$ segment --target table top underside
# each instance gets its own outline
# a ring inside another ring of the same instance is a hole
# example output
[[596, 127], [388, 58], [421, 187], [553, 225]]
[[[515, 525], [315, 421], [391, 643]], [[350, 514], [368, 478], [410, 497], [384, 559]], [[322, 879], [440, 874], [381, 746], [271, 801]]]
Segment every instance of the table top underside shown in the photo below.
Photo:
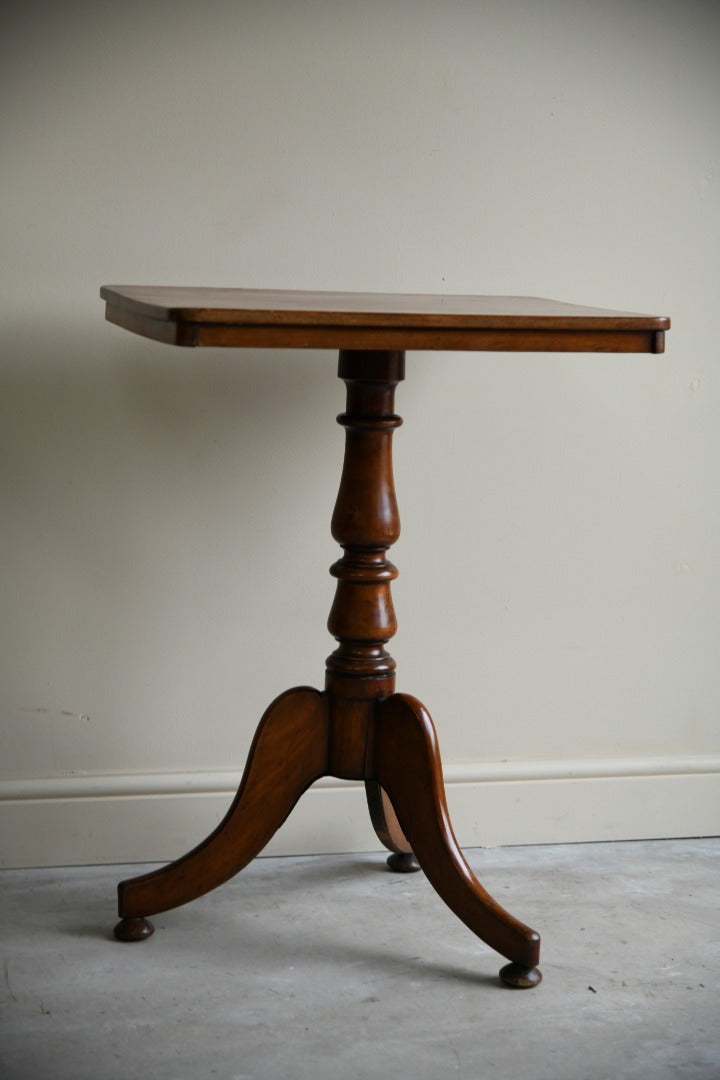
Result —
[[668, 317], [587, 307], [532, 297], [278, 291], [222, 288], [145, 286], [102, 286], [100, 295], [106, 302], [106, 318], [121, 327], [157, 341], [181, 346], [413, 350], [621, 352], [663, 352], [665, 331], [671, 325]]

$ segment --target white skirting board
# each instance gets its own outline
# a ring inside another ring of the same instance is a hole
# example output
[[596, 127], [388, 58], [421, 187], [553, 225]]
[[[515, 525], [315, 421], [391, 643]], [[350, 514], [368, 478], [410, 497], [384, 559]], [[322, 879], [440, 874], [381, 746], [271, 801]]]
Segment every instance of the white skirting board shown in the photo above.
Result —
[[[720, 835], [720, 755], [706, 756], [448, 765], [445, 770], [447, 799], [455, 831], [461, 846], [475, 847]], [[182, 854], [206, 836], [225, 814], [240, 781], [240, 773], [188, 773], [174, 773], [86, 776], [0, 781], [0, 864], [3, 868], [167, 861]], [[380, 850], [365, 805], [363, 785], [325, 778], [305, 794], [263, 854], [272, 855], [323, 854]]]

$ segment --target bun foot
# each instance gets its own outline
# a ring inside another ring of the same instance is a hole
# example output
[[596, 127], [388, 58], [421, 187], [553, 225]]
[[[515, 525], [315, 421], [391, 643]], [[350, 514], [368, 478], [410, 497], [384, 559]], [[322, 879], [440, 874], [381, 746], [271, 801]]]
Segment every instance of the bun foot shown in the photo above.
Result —
[[154, 933], [154, 925], [148, 920], [141, 917], [135, 917], [131, 918], [123, 918], [115, 925], [113, 933], [116, 939], [127, 942], [140, 941], [147, 939]]
[[502, 981], [506, 986], [516, 989], [527, 989], [535, 987], [542, 981], [542, 975], [539, 969], [535, 967], [531, 968], [515, 963], [509, 963], [500, 970], [499, 974]]
[[412, 873], [420, 870], [420, 866], [412, 852], [394, 852], [386, 860], [388, 868], [392, 871], [398, 873]]

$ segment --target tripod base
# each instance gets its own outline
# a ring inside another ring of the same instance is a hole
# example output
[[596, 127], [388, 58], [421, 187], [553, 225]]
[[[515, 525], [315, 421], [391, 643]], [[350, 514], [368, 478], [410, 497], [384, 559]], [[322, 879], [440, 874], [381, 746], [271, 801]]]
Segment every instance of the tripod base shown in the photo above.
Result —
[[395, 663], [384, 647], [397, 630], [390, 586], [398, 572], [385, 554], [399, 536], [400, 524], [393, 482], [391, 447], [393, 433], [402, 421], [393, 411], [395, 387], [404, 377], [404, 353], [396, 351], [340, 351], [339, 374], [347, 386], [347, 411], [337, 419], [346, 430], [345, 454], [339, 492], [332, 519], [332, 534], [344, 553], [330, 570], [338, 583], [327, 626], [339, 646], [326, 662], [326, 689], [322, 692], [304, 686], [284, 693], [266, 711], [255, 735], [240, 788], [223, 821], [207, 839], [169, 866], [119, 884], [119, 940], [140, 941], [153, 931], [147, 916], [187, 903], [220, 885], [257, 856], [282, 824], [303, 792], [322, 775], [364, 781], [372, 822], [381, 841], [390, 850], [389, 867], [402, 873], [421, 868], [438, 894], [470, 930], [511, 962], [501, 974], [508, 986], [527, 987], [538, 984], [539, 935], [505, 912], [478, 882], [459, 849], [449, 820], [435, 729], [426, 708], [413, 697], [395, 693]]
[[[367, 764], [352, 778], [366, 782], [372, 818], [379, 837], [393, 851], [389, 861], [393, 869], [405, 872], [421, 867], [438, 894], [471, 931], [512, 962], [500, 971], [504, 984], [520, 989], [538, 985], [539, 936], [502, 909], [478, 882], [459, 849], [450, 824], [434, 727], [425, 707], [409, 695], [395, 694], [383, 701], [350, 702], [353, 738], [344, 740], [343, 758], [361, 757]], [[181, 858], [154, 872], [122, 882], [118, 887], [120, 920], [114, 934], [121, 941], [142, 941], [154, 932], [148, 916], [186, 903], [210, 891], [239, 871], [260, 852], [288, 815], [303, 791], [322, 775], [338, 775], [330, 766], [333, 755], [332, 731], [342, 721], [343, 701], [331, 701], [330, 694], [301, 687], [281, 695], [267, 710], [258, 728], [238, 793], [223, 821], [207, 839]]]

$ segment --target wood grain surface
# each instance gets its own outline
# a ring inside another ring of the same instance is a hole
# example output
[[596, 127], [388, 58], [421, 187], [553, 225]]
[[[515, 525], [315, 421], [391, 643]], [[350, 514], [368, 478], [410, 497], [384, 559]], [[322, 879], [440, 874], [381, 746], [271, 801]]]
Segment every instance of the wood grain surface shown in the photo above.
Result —
[[582, 306], [534, 297], [280, 291], [250, 289], [131, 286], [102, 286], [101, 297], [106, 300], [106, 318], [125, 329], [171, 345], [224, 347], [502, 351], [663, 352], [665, 331], [671, 325], [668, 317]]

